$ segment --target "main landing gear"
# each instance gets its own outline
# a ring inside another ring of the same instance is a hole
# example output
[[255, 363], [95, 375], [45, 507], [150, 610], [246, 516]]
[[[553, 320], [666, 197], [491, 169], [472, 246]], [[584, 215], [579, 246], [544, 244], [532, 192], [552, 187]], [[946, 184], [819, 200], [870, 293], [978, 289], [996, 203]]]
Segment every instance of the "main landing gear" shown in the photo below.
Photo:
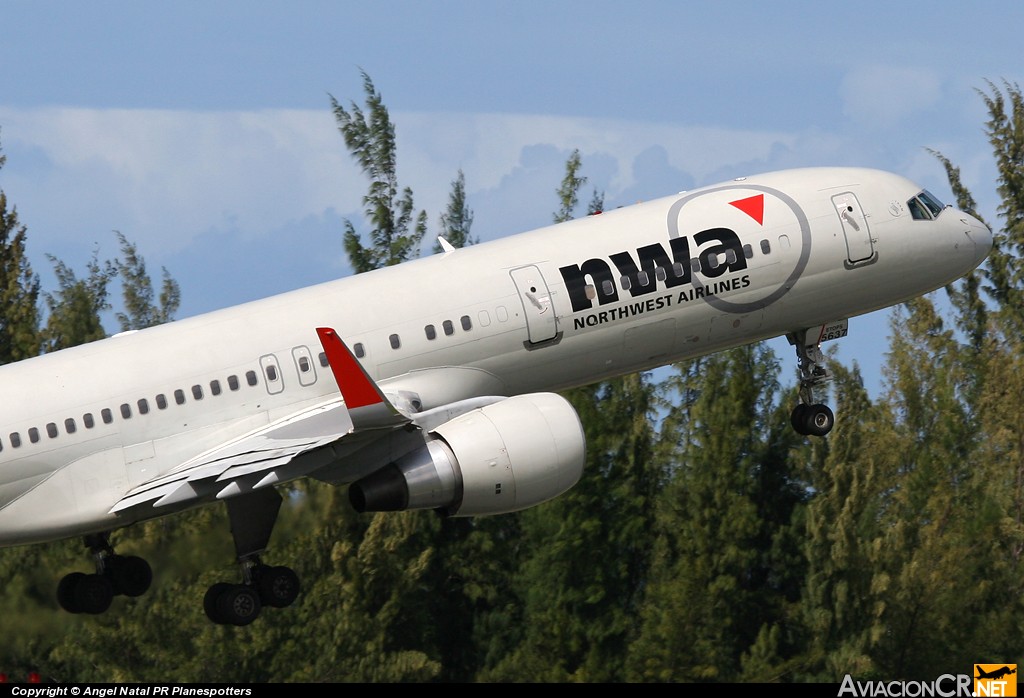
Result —
[[833, 412], [827, 405], [814, 402], [814, 391], [828, 381], [831, 377], [824, 365], [825, 358], [820, 349], [820, 344], [814, 339], [808, 345], [807, 329], [786, 335], [790, 342], [796, 346], [800, 376], [799, 398], [801, 402], [792, 411], [791, 422], [795, 431], [801, 435], [824, 436], [830, 432], [834, 425], [835, 419]]
[[[258, 555], [265, 550], [282, 502], [280, 494], [271, 487], [226, 500], [231, 528], [242, 576], [242, 583], [217, 583], [210, 587], [204, 598], [204, 610], [209, 618], [219, 624], [243, 626], [255, 621], [264, 607], [287, 607], [296, 600], [300, 589], [299, 578], [289, 567], [264, 565]], [[109, 543], [108, 533], [86, 536], [85, 541], [95, 560], [97, 573], [89, 574], [77, 572], [66, 575], [58, 585], [57, 596], [60, 606], [70, 613], [100, 614], [106, 612], [116, 595], [135, 597], [147, 592], [151, 584], [152, 572], [148, 563], [140, 557], [116, 555]]]
[[242, 582], [233, 584], [224, 582], [211, 585], [204, 598], [204, 609], [209, 619], [218, 624], [243, 626], [253, 622], [265, 606], [281, 608], [291, 605], [297, 598], [300, 588], [299, 579], [292, 569], [282, 566], [267, 566], [260, 561], [259, 553], [266, 549], [281, 503], [281, 496], [274, 488], [269, 487], [242, 496], [226, 499], [233, 538], [242, 574]]
[[58, 604], [67, 611], [73, 613], [99, 614], [105, 612], [111, 604], [114, 596], [121, 595], [132, 597], [140, 596], [150, 588], [153, 574], [148, 563], [140, 557], [116, 555], [109, 543], [106, 533], [87, 536], [85, 542], [95, 560], [96, 573], [88, 574], [77, 572], [66, 575], [59, 583], [57, 593]]

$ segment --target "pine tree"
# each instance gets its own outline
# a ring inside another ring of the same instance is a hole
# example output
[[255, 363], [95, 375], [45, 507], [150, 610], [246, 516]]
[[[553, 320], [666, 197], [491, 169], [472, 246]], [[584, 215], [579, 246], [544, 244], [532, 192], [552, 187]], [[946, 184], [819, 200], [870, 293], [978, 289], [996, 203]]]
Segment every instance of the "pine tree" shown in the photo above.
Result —
[[413, 193], [408, 186], [399, 193], [395, 129], [381, 96], [368, 75], [362, 72], [366, 101], [365, 111], [353, 102], [348, 111], [331, 95], [331, 104], [335, 118], [348, 150], [370, 181], [368, 193], [363, 199], [365, 219], [370, 226], [368, 246], [362, 243], [354, 225], [349, 219], [345, 221], [344, 247], [355, 272], [359, 273], [400, 263], [418, 255], [421, 241], [426, 231], [426, 211], [414, 214]]
[[745, 657], [748, 674], [764, 680], [766, 672], [775, 671], [788, 649], [779, 635], [793, 632], [784, 620], [797, 599], [802, 566], [792, 562], [799, 557], [798, 536], [792, 530], [792, 518], [805, 497], [803, 484], [789, 468], [786, 452], [793, 443], [784, 409], [778, 407], [777, 362], [764, 345], [753, 345], [679, 364], [678, 380], [668, 384], [676, 399], [663, 419], [661, 453], [669, 478], [659, 497], [654, 561], [640, 613], [640, 631], [628, 654], [628, 679], [636, 681], [734, 681]]
[[43, 332], [45, 351], [50, 352], [104, 338], [106, 333], [102, 325], [101, 313], [109, 309], [108, 294], [108, 284], [117, 274], [117, 268], [110, 262], [101, 263], [95, 251], [87, 267], [89, 274], [86, 279], [78, 279], [72, 269], [51, 254], [47, 257], [53, 265], [59, 288], [57, 292], [44, 294], [49, 311], [46, 327]]
[[135, 244], [130, 242], [122, 233], [116, 232], [124, 259], [117, 259], [114, 263], [122, 282], [124, 311], [116, 314], [122, 331], [141, 329], [171, 321], [180, 304], [180, 286], [170, 275], [166, 267], [162, 269], [163, 282], [158, 300], [154, 303], [154, 292], [151, 278], [147, 272], [144, 258], [138, 252]]
[[[466, 202], [465, 179], [464, 172], [460, 169], [456, 178], [453, 182], [446, 211], [440, 217], [439, 223], [440, 231], [439, 237], [443, 238], [455, 248], [459, 248], [478, 243], [478, 239], [474, 238], [470, 233], [474, 215]], [[444, 251], [439, 240], [434, 247], [434, 254]]]
[[[39, 332], [39, 302], [40, 283], [29, 262], [26, 249], [27, 228], [19, 223], [16, 207], [9, 208], [6, 194], [0, 188], [0, 365], [36, 356], [42, 347]], [[0, 171], [7, 159], [0, 151]]]

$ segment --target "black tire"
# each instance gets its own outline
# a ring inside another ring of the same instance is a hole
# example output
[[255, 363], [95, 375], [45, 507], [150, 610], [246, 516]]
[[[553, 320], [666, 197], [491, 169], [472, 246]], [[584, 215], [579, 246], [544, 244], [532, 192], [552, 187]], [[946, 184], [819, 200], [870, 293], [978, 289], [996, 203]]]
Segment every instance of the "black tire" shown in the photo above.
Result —
[[822, 437], [828, 434], [832, 429], [835, 423], [834, 415], [832, 411], [828, 406], [821, 404], [817, 404], [809, 407], [804, 416], [805, 434]]
[[268, 567], [262, 567], [258, 585], [259, 595], [263, 604], [273, 607], [280, 608], [290, 606], [296, 599], [300, 591], [300, 585], [299, 578], [293, 570], [285, 566]]
[[113, 600], [114, 592], [110, 579], [106, 575], [94, 574], [85, 575], [75, 584], [74, 593], [74, 603], [82, 613], [93, 614], [100, 614], [108, 610]]
[[806, 418], [808, 410], [808, 406], [801, 403], [794, 408], [791, 414], [791, 424], [794, 430], [801, 435], [807, 435], [806, 426]]
[[215, 623], [220, 624], [226, 624], [227, 622], [221, 615], [218, 610], [218, 602], [221, 595], [233, 585], [222, 582], [212, 585], [207, 591], [204, 598], [204, 609], [208, 618]]
[[75, 599], [75, 591], [81, 579], [86, 577], [86, 574], [79, 572], [75, 572], [64, 576], [59, 582], [57, 590], [57, 599], [60, 606], [66, 611], [70, 613], [77, 614], [82, 612], [81, 608], [77, 603]]
[[150, 566], [143, 558], [135, 556], [114, 556], [108, 562], [108, 570], [115, 593], [131, 597], [137, 597], [142, 595], [150, 588], [152, 581], [152, 570]]
[[217, 600], [217, 612], [225, 623], [240, 626], [251, 624], [259, 615], [262, 607], [259, 594], [255, 588], [245, 585], [239, 584], [230, 586], [220, 594]]

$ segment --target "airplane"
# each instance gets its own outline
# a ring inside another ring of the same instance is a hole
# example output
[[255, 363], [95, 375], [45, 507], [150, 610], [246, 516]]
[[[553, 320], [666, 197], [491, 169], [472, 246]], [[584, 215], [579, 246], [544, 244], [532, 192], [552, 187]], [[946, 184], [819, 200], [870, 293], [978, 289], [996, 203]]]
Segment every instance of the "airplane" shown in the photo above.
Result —
[[998, 680], [1016, 673], [1016, 667], [1012, 668], [1009, 666], [1003, 666], [990, 672], [987, 672], [979, 667], [977, 669], [978, 675], [974, 678], [979, 679], [991, 679]]
[[828, 374], [820, 343], [847, 335], [849, 318], [892, 306], [948, 284], [979, 266], [993, 247], [990, 229], [900, 175], [870, 169], [821, 167], [789, 170], [741, 178], [464, 248], [445, 245], [433, 256], [0, 366], [0, 547], [81, 537], [89, 548], [96, 572], [67, 574], [56, 588], [59, 605], [71, 613], [102, 614], [117, 595], [140, 596], [151, 585], [152, 569], [142, 557], [116, 554], [108, 539], [115, 529], [221, 500], [226, 505], [242, 581], [215, 583], [204, 596], [205, 612], [214, 623], [243, 626], [254, 621], [265, 607], [285, 607], [296, 601], [301, 584], [293, 569], [262, 562], [282, 500], [278, 486], [307, 477], [346, 487], [358, 512], [433, 509], [446, 516], [481, 516], [518, 511], [560, 496], [582, 477], [586, 443], [578, 415], [557, 391], [783, 335], [796, 347], [800, 375], [799, 398], [790, 420], [799, 434], [822, 438], [834, 427], [835, 415], [820, 399]]

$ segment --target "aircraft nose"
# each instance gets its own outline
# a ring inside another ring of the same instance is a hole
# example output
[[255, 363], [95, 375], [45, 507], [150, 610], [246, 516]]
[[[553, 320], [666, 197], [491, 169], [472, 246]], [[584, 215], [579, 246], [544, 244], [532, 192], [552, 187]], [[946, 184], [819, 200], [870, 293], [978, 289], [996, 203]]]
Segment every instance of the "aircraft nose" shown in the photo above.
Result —
[[983, 262], [990, 252], [993, 246], [993, 236], [991, 230], [984, 224], [973, 216], [963, 213], [963, 220], [967, 223], [969, 228], [967, 232], [968, 236], [975, 245], [975, 250], [976, 264]]

